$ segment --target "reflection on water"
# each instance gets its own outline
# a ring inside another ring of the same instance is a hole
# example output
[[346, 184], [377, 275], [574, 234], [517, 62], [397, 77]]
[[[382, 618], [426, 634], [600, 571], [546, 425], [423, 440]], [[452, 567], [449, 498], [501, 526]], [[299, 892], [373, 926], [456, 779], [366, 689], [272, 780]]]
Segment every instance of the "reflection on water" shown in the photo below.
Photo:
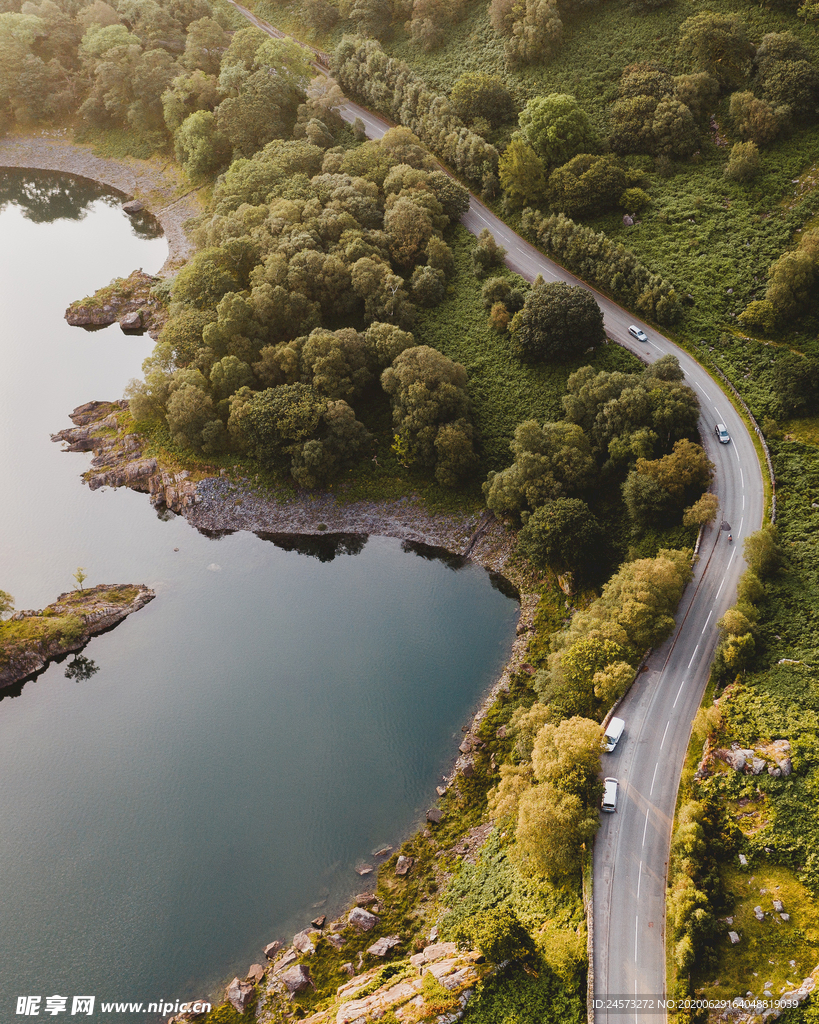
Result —
[[330, 562], [340, 555], [355, 555], [360, 554], [368, 540], [367, 535], [351, 534], [342, 534], [304, 535], [257, 532], [255, 536], [264, 541], [271, 542], [284, 551], [290, 551], [316, 558], [321, 562]]
[[66, 678], [79, 682], [87, 680], [99, 671], [99, 668], [94, 661], [78, 653], [67, 666], [64, 673]]
[[[51, 223], [57, 220], [83, 220], [93, 203], [99, 203], [118, 208], [124, 200], [125, 196], [112, 194], [111, 189], [88, 179], [39, 170], [34, 178], [31, 171], [4, 169], [0, 171], [0, 213], [11, 203], [15, 205], [26, 219], [36, 223]], [[157, 220], [145, 210], [130, 216], [132, 231], [137, 238], [152, 239], [161, 237], [162, 229]]]

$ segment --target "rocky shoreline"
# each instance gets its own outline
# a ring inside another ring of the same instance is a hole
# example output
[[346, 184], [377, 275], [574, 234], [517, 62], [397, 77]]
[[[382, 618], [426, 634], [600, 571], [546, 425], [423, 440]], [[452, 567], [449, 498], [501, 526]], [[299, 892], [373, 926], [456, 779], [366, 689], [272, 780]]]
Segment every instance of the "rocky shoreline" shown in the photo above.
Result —
[[145, 452], [145, 438], [129, 431], [122, 421], [128, 406], [124, 400], [115, 402], [90, 402], [74, 410], [69, 417], [75, 425], [52, 435], [52, 442], [65, 441], [67, 452], [94, 452], [91, 469], [83, 475], [90, 489], [124, 486], [150, 495], [153, 504], [183, 515], [195, 528], [212, 535], [245, 530], [270, 537], [296, 534], [328, 539], [333, 535], [378, 535], [398, 538], [408, 543], [443, 549], [456, 557], [469, 558], [508, 580], [522, 595], [531, 587], [525, 566], [514, 558], [515, 537], [489, 512], [440, 515], [429, 511], [414, 497], [380, 501], [344, 501], [327, 492], [276, 493], [256, 486], [247, 478], [231, 479], [223, 469], [218, 476], [197, 477], [188, 470], [171, 471]]
[[143, 607], [155, 597], [155, 592], [143, 585], [100, 585], [86, 590], [77, 590], [61, 594], [57, 600], [43, 609], [20, 611], [0, 626], [0, 690], [22, 682], [42, 672], [50, 662], [82, 649], [92, 637], [113, 628], [129, 615]]
[[187, 221], [203, 212], [198, 189], [193, 189], [187, 184], [181, 171], [172, 161], [162, 164], [154, 160], [140, 160], [133, 157], [114, 159], [96, 156], [91, 148], [71, 142], [66, 128], [21, 135], [10, 134], [0, 139], [0, 168], [53, 171], [88, 178], [135, 198], [161, 225], [169, 247], [168, 257], [158, 273], [162, 277], [172, 275], [195, 251], [184, 226]]

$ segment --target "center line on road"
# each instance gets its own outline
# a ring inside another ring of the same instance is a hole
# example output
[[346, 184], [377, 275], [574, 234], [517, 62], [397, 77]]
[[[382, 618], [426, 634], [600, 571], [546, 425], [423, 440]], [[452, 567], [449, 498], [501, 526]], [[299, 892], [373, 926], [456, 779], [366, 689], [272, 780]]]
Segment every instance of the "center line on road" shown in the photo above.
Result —
[[724, 422], [723, 418], [716, 406], [714, 406], [717, 417], [719, 421]]
[[740, 468], [741, 482], [743, 489], [744, 487], [744, 475], [742, 469], [743, 468]]
[[704, 394], [709, 401], [712, 401], [711, 397], [708, 394], [700, 385], [695, 382], [695, 386]]
[[646, 817], [644, 827], [644, 831], [643, 835], [642, 844], [644, 847], [646, 835], [647, 829], [647, 825], [650, 812], [650, 806], [646, 812]]
[[718, 590], [715, 600], [719, 598], [719, 595], [725, 582], [725, 577], [723, 577], [723, 579]]
[[651, 788], [650, 792], [650, 796], [653, 795], [653, 790], [656, 778], [657, 771], [659, 766], [659, 762], [655, 765], [654, 774], [652, 780]]
[[667, 732], [670, 724], [670, 719], [667, 723], [663, 736], [660, 749], [661, 751], [663, 748]]
[[692, 655], [692, 657], [689, 662], [688, 668], [690, 668], [696, 654], [697, 653], [699, 644], [697, 644]]
[[738, 536], [741, 536], [742, 528], [744, 521], [744, 516], [743, 516], [740, 523], [740, 527], [738, 532]]
[[673, 705], [672, 704], [672, 709], [675, 707], [681, 693], [681, 691], [684, 685], [686, 680], [684, 678], [681, 683]]
[[639, 900], [641, 882], [642, 866], [642, 862], [641, 860], [639, 868], [638, 880], [637, 893], [637, 899]]
[[635, 951], [634, 955], [635, 961], [635, 967], [637, 963], [637, 961], [638, 932], [639, 918], [640, 917], [636, 916], [635, 921]]
[[713, 611], [713, 608], [709, 613], [708, 617], [702, 631], [703, 635], [705, 631], [707, 627], [710, 620], [711, 615]]

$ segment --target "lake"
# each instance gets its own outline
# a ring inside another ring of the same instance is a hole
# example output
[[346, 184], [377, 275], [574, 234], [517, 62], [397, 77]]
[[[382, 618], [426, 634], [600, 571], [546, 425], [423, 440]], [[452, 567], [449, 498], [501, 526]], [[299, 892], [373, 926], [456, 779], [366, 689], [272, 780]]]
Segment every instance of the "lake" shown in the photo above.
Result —
[[65, 325], [65, 306], [137, 267], [156, 273], [168, 251], [145, 217], [135, 224], [120, 210], [120, 201], [89, 182], [32, 171], [0, 174], [0, 480], [0, 587], [14, 595], [17, 609], [40, 608], [74, 586], [72, 574], [81, 565], [95, 583], [146, 583], [157, 591], [156, 601], [86, 647], [84, 662], [55, 664], [32, 682], [0, 693], [0, 965], [0, 1020], [12, 1020], [19, 996], [94, 995], [100, 1000], [173, 1000], [220, 991], [230, 978], [261, 958], [264, 943], [289, 938], [319, 912], [338, 910], [362, 885], [353, 868], [380, 846], [398, 843], [416, 828], [455, 755], [462, 728], [509, 655], [519, 608], [482, 568], [420, 557], [390, 538], [322, 538], [318, 544], [276, 543], [245, 533], [209, 539], [172, 514], [157, 515], [146, 496], [122, 489], [91, 492], [79, 479], [91, 456], [63, 453], [49, 435], [68, 425], [68, 412], [89, 399], [117, 399], [152, 347], [150, 337], [125, 336], [117, 325], [91, 333]]

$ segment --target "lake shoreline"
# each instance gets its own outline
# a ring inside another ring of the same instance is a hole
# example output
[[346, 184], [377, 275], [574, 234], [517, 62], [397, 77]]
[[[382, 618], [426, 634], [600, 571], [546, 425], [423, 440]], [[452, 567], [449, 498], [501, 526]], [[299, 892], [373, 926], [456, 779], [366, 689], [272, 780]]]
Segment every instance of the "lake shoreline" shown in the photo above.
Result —
[[180, 169], [171, 161], [162, 164], [154, 160], [140, 160], [132, 157], [117, 159], [97, 156], [91, 147], [69, 141], [66, 129], [44, 130], [37, 133], [22, 135], [10, 134], [0, 138], [0, 168], [8, 169], [56, 172], [92, 180], [139, 201], [161, 226], [168, 244], [168, 255], [157, 276], [171, 276], [195, 251], [185, 229], [185, 223], [203, 212], [198, 188], [192, 188], [185, 180]]

